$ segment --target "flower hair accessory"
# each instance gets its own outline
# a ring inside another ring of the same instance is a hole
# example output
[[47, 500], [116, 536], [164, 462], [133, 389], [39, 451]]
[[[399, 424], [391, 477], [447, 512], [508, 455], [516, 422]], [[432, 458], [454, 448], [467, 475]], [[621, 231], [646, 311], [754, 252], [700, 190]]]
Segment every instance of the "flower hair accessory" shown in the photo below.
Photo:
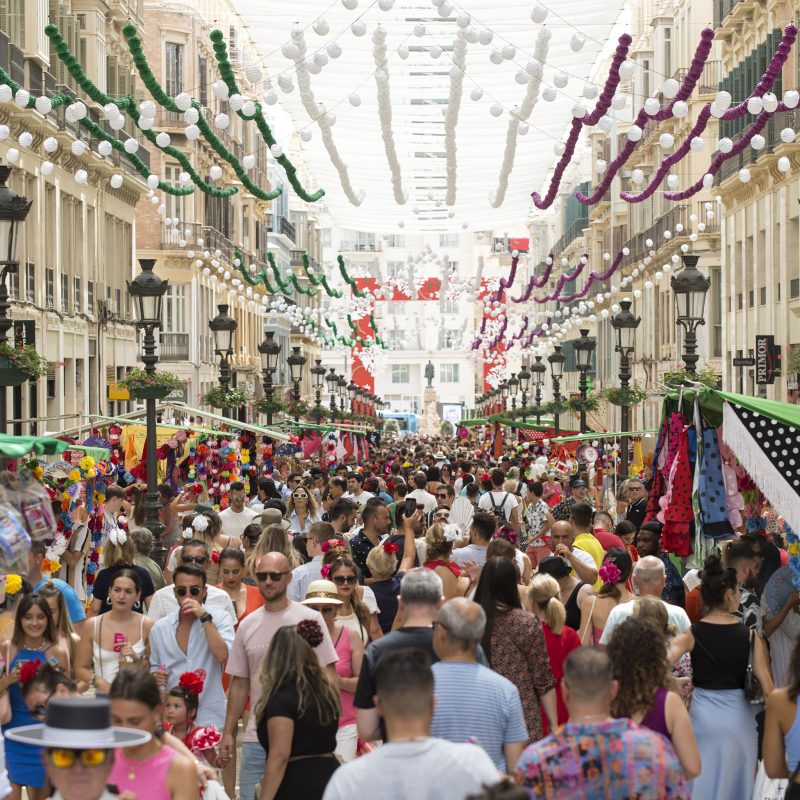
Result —
[[503, 524], [493, 535], [492, 539], [504, 539], [514, 545], [516, 545], [518, 538], [518, 534], [509, 526]]
[[22, 587], [22, 580], [20, 576], [16, 574], [10, 574], [6, 576], [5, 583], [5, 591], [6, 595], [12, 596], [18, 593]]
[[332, 539], [326, 541], [322, 543], [321, 548], [322, 552], [325, 553], [332, 549], [344, 549], [345, 545], [343, 539]]
[[399, 549], [396, 543], [386, 541], [388, 542], [383, 544], [383, 548], [384, 552], [390, 555], [393, 555], [397, 553]]
[[614, 562], [607, 558], [606, 558], [599, 571], [599, 576], [602, 581], [607, 584], [615, 584], [620, 581], [622, 574], [618, 566]]
[[447, 542], [454, 542], [460, 540], [462, 537], [462, 532], [460, 526], [454, 523], [445, 525], [443, 533], [444, 533], [444, 537]]
[[178, 685], [186, 693], [195, 697], [199, 696], [203, 692], [205, 676], [198, 671], [189, 672], [188, 671], [181, 674]]
[[307, 619], [299, 622], [296, 627], [298, 633], [313, 649], [321, 644], [324, 638], [321, 627], [317, 621], [312, 619]]
[[325, 579], [328, 579], [330, 575], [331, 570], [331, 566], [329, 564], [323, 566], [320, 571], [320, 575]]
[[19, 683], [24, 686], [27, 683], [34, 678], [42, 661], [38, 658], [32, 661], [27, 661], [21, 666], [19, 674]]
[[185, 539], [192, 539], [194, 535], [194, 529], [191, 527], [187, 527], [183, 529], [182, 536]]
[[108, 538], [110, 542], [116, 546], [120, 546], [124, 545], [127, 541], [127, 536], [124, 531], [118, 530], [112, 530], [109, 534]]
[[196, 531], [201, 532], [205, 531], [208, 527], [210, 523], [207, 517], [201, 514], [200, 513], [192, 522], [192, 528]]

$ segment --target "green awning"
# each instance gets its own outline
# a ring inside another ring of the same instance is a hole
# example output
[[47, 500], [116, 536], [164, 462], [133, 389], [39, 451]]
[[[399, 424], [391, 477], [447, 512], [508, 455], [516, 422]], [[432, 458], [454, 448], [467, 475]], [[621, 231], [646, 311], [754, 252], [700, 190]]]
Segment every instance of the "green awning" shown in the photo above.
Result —
[[553, 425], [553, 421], [548, 419], [542, 420], [539, 423], [523, 421], [518, 418], [513, 419], [499, 415], [492, 415], [489, 419], [490, 422], [497, 422], [503, 425], [520, 429], [529, 430], [534, 430], [543, 432], [552, 429]]
[[458, 426], [467, 427], [467, 428], [480, 426], [486, 424], [488, 420], [485, 418], [474, 418], [470, 419], [461, 420], [458, 424]]
[[[59, 454], [72, 447], [69, 443], [52, 437], [20, 436], [0, 434], [0, 454], [9, 457], [23, 457], [29, 454], [44, 455], [52, 455]], [[101, 452], [103, 448], [93, 448]]]

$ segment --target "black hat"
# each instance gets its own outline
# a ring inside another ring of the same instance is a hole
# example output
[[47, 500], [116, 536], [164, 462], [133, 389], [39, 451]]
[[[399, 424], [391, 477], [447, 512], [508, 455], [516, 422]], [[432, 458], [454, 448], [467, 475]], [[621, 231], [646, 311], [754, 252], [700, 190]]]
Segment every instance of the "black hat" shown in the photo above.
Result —
[[539, 562], [538, 569], [539, 573], [547, 574], [556, 579], [560, 579], [569, 575], [571, 571], [571, 567], [566, 560], [559, 556], [549, 556], [544, 558]]
[[53, 698], [47, 703], [46, 723], [18, 727], [3, 733], [7, 738], [27, 744], [55, 748], [97, 748], [108, 749], [141, 745], [153, 738], [149, 733], [136, 729], [112, 727], [109, 700], [75, 697]]

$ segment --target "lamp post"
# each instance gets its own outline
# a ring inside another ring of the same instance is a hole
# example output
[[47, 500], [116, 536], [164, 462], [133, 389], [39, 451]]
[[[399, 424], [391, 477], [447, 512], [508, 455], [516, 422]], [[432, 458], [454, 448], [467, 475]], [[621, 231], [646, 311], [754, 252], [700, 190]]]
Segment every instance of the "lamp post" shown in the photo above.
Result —
[[710, 287], [711, 280], [703, 275], [696, 266], [700, 258], [695, 255], [682, 255], [684, 270], [671, 278], [671, 286], [675, 295], [676, 321], [685, 331], [683, 359], [688, 375], [695, 375], [698, 360], [696, 331], [699, 325], [705, 325], [704, 310], [706, 295]]
[[335, 420], [337, 411], [336, 400], [338, 381], [338, 377], [333, 367], [331, 367], [325, 378], [325, 382], [327, 383], [332, 420]]
[[[292, 399], [294, 403], [299, 403], [301, 398], [300, 391], [300, 385], [302, 378], [302, 371], [307, 359], [302, 355], [300, 346], [293, 346], [291, 355], [287, 358], [287, 362], [290, 372], [290, 379], [293, 385]], [[294, 416], [299, 423], [299, 413]]]
[[546, 368], [542, 361], [542, 355], [536, 355], [534, 364], [531, 367], [533, 383], [535, 390], [535, 399], [537, 424], [539, 424], [541, 419], [541, 405], [542, 389], [545, 380]]
[[[621, 310], [611, 318], [611, 324], [616, 334], [616, 350], [620, 355], [619, 377], [621, 390], [624, 394], [628, 391], [631, 375], [630, 358], [634, 351], [636, 331], [641, 321], [641, 317], [635, 317], [630, 310], [632, 303], [630, 299], [624, 299], [619, 302]], [[624, 403], [621, 407], [621, 461], [620, 466], [622, 479], [627, 479], [629, 460], [627, 433], [630, 427], [630, 406]]]
[[[144, 331], [141, 360], [144, 364], [145, 373], [155, 375], [157, 362], [155, 330], [161, 327], [163, 297], [168, 288], [168, 281], [162, 279], [153, 272], [156, 259], [139, 259], [141, 271], [133, 280], [128, 282], [128, 290], [133, 299], [136, 318], [136, 326]], [[156, 400], [153, 396], [145, 399], [146, 407], [146, 470], [147, 490], [145, 504], [146, 520], [143, 525], [150, 530], [156, 541], [160, 543], [160, 536], [164, 529], [159, 517], [161, 506], [159, 501], [157, 467], [157, 454]]]
[[345, 408], [345, 403], [348, 396], [348, 386], [346, 378], [343, 376], [339, 376], [337, 380], [337, 385], [340, 401], [340, 409], [343, 421], [344, 420]]
[[349, 402], [349, 406], [351, 414], [356, 414], [358, 409], [357, 404], [357, 398], [361, 388], [351, 380], [346, 389]]
[[508, 381], [504, 381], [500, 386], [500, 395], [502, 400], [501, 409], [504, 413], [507, 408], [507, 403], [510, 391]]
[[[220, 357], [219, 382], [221, 387], [226, 390], [230, 385], [231, 380], [229, 360], [233, 353], [234, 334], [238, 326], [237, 321], [228, 314], [229, 304], [219, 304], [218, 313], [208, 324], [213, 337], [215, 354]], [[222, 415], [227, 416], [228, 409], [222, 408]]]
[[315, 366], [309, 370], [312, 376], [312, 380], [315, 393], [315, 408], [314, 412], [318, 426], [321, 421], [321, 393], [326, 377], [326, 369], [321, 363], [321, 359], [315, 359]]
[[[554, 345], [554, 352], [547, 358], [550, 365], [553, 384], [553, 392], [554, 402], [558, 403], [561, 399], [560, 388], [560, 384], [563, 374], [564, 363], [566, 358], [561, 351], [561, 345]], [[554, 423], [555, 435], [558, 436], [560, 432], [560, 414], [556, 413], [554, 416]]]
[[[0, 273], [0, 345], [8, 345], [8, 333], [14, 323], [8, 313], [11, 307], [7, 282], [9, 276], [17, 273], [19, 265], [17, 258], [17, 249], [21, 227], [29, 212], [32, 201], [15, 193], [6, 183], [11, 171], [10, 166], [0, 166], [0, 265], [3, 269]], [[22, 381], [15, 380], [0, 385], [0, 432], [6, 433], [7, 409], [7, 385], [21, 385]]]
[[274, 387], [273, 376], [277, 368], [278, 360], [280, 352], [280, 344], [275, 340], [273, 331], [266, 331], [264, 340], [260, 343], [258, 348], [261, 361], [264, 393], [268, 407], [267, 416], [267, 424], [271, 426], [273, 420], [271, 406], [274, 399]]
[[517, 377], [513, 373], [506, 383], [509, 395], [511, 399], [512, 417], [516, 409], [517, 398], [520, 387], [520, 383]]
[[527, 415], [528, 389], [529, 390], [531, 378], [531, 374], [528, 370], [527, 365], [523, 363], [522, 369], [520, 371], [517, 376], [522, 395], [521, 402], [522, 404], [523, 422], [526, 421]]
[[[596, 346], [596, 338], [588, 336], [588, 329], [581, 329], [579, 337], [573, 343], [576, 361], [576, 365], [580, 373], [579, 387], [582, 404], [584, 404], [587, 398], [588, 386], [588, 373], [592, 364], [592, 355]], [[582, 405], [580, 412], [580, 432], [585, 434], [587, 426], [585, 405]]]

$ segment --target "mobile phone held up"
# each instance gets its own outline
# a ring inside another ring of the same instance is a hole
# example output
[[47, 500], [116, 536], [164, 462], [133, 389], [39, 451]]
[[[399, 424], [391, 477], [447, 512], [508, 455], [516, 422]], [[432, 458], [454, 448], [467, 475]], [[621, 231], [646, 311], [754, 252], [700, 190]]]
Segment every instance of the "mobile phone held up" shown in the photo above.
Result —
[[409, 518], [413, 516], [416, 510], [417, 506], [415, 498], [406, 498], [405, 500], [404, 517]]

